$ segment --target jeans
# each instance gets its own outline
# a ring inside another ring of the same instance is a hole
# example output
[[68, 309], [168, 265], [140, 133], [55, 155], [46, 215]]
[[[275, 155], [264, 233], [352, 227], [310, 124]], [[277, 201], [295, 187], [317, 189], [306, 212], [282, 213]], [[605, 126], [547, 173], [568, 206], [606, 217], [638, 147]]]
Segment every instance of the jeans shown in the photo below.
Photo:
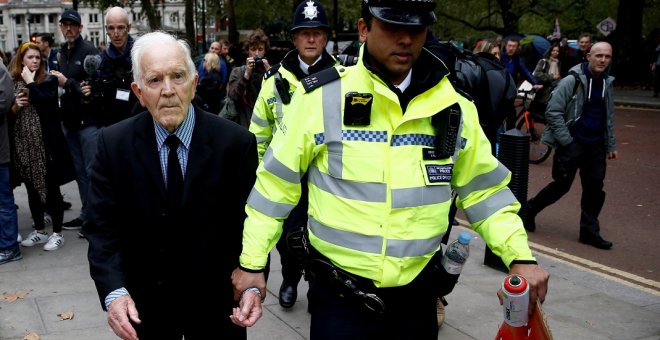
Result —
[[87, 200], [87, 195], [89, 187], [89, 180], [96, 151], [98, 133], [99, 129], [95, 126], [88, 126], [78, 130], [63, 128], [72, 158], [77, 176], [76, 181], [78, 185], [82, 208], [81, 206], [80, 220], [86, 221]]
[[18, 250], [19, 246], [17, 240], [18, 234], [17, 213], [12, 190], [10, 185], [9, 176], [9, 163], [4, 164], [0, 164], [0, 250]]

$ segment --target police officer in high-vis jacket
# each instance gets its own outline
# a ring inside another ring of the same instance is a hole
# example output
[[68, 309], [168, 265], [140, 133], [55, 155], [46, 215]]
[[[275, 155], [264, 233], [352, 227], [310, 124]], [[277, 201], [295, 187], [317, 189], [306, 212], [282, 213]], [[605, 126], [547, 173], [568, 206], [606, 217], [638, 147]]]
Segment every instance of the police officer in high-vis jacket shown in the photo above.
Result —
[[438, 289], [446, 283], [438, 262], [442, 255], [440, 244], [447, 227], [452, 187], [458, 194], [457, 206], [463, 209], [472, 227], [513, 272], [524, 276], [530, 284], [530, 305], [545, 299], [549, 274], [537, 265], [528, 245], [527, 236], [517, 212], [521, 207], [507, 186], [511, 176], [509, 171], [491, 155], [490, 146], [480, 127], [474, 104], [454, 90], [446, 76], [448, 72], [439, 60], [423, 48], [428, 26], [436, 21], [434, 0], [363, 0], [358, 30], [364, 43], [357, 66], [332, 68], [302, 79], [303, 91], [297, 92], [257, 172], [257, 180], [248, 200], [240, 267], [231, 275], [239, 305], [230, 318], [239, 325], [252, 326], [261, 315], [261, 302], [266, 292], [263, 272], [268, 255], [282, 232], [282, 221], [295, 206], [300, 196], [300, 178], [308, 174], [308, 267], [310, 271], [311, 339], [437, 339], [436, 302]]
[[[263, 158], [276, 130], [280, 128], [284, 114], [289, 108], [290, 102], [296, 88], [300, 87], [299, 80], [309, 75], [334, 66], [337, 62], [325, 49], [329, 34], [329, 26], [325, 9], [318, 1], [304, 1], [294, 11], [291, 30], [292, 39], [296, 49], [286, 54], [281, 63], [269, 69], [266, 74], [258, 97], [255, 104], [249, 129], [256, 135], [260, 160]], [[307, 221], [307, 191], [306, 178], [301, 182], [303, 188], [299, 203], [289, 214], [284, 223], [284, 231], [277, 246], [281, 259], [283, 281], [279, 291], [279, 302], [282, 307], [289, 308], [295, 304], [297, 296], [297, 286], [302, 274], [302, 263], [289, 251], [286, 240], [286, 236], [290, 230], [305, 226]]]

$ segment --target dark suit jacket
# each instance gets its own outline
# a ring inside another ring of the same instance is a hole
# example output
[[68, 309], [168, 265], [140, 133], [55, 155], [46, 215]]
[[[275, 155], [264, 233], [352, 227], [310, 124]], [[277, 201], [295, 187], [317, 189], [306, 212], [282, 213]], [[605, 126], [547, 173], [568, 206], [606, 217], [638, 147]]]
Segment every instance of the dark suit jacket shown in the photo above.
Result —
[[184, 182], [182, 205], [180, 215], [168, 211], [166, 191], [159, 161], [152, 117], [147, 111], [100, 131], [98, 138], [98, 149], [92, 172], [89, 196], [89, 223], [83, 227], [90, 244], [88, 255], [91, 275], [95, 282], [103, 308], [105, 297], [115, 289], [125, 286], [136, 303], [143, 324], [153, 321], [167, 327], [169, 320], [162, 320], [163, 313], [173, 314], [173, 322], [183, 324], [188, 321], [213, 333], [226, 331], [222, 326], [233, 327], [228, 317], [234, 304], [230, 274], [237, 267], [240, 253], [246, 200], [255, 180], [255, 173], [258, 163], [255, 136], [234, 123], [195, 108], [196, 117]]

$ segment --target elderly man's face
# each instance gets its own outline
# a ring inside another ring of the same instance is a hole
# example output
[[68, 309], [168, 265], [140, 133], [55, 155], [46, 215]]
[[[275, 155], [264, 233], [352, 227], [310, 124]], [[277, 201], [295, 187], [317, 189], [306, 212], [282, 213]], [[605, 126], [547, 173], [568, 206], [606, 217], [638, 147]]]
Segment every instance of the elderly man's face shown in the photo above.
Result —
[[168, 130], [172, 132], [179, 127], [187, 115], [190, 104], [194, 96], [198, 78], [196, 74], [190, 74], [186, 64], [187, 55], [177, 45], [173, 44], [165, 44], [157, 49], [146, 49], [140, 59], [142, 72], [139, 89], [136, 83], [132, 83], [132, 88], [143, 106], [147, 108], [154, 119]]

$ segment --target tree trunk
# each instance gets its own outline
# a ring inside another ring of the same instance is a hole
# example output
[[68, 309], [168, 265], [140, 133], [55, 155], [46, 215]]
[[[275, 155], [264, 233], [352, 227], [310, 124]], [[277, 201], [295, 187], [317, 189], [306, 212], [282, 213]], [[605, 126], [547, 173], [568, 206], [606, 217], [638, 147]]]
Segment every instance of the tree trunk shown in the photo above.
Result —
[[185, 0], [185, 22], [186, 38], [191, 48], [193, 55], [196, 55], [197, 50], [194, 17], [193, 0]]
[[644, 10], [645, 0], [620, 0], [619, 4], [616, 30], [607, 39], [613, 46], [612, 74], [616, 77], [619, 84], [632, 85], [645, 80], [643, 76], [648, 74], [648, 64], [645, 58], [645, 54], [640, 47], [644, 46], [642, 38], [643, 8]]
[[228, 27], [228, 38], [231, 44], [235, 46], [240, 46], [240, 40], [239, 42], [240, 36], [237, 27], [233, 0], [225, 0], [225, 7], [227, 14], [229, 22]]
[[155, 31], [161, 29], [161, 23], [156, 14], [156, 9], [152, 3], [152, 0], [141, 0], [142, 11], [146, 14], [148, 23], [151, 31]]

